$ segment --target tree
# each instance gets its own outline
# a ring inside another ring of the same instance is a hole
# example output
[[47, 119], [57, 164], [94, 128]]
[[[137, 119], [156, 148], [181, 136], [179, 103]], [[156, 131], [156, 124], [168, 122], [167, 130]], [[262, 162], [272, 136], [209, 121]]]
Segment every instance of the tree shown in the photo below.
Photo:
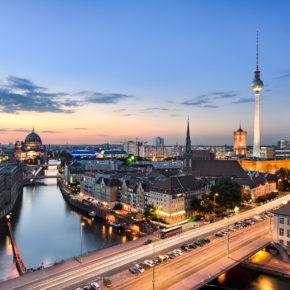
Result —
[[144, 214], [144, 215], [147, 220], [151, 220], [155, 218], [157, 218], [157, 208], [152, 204], [148, 204], [145, 209]]
[[212, 213], [214, 208], [213, 202], [211, 201], [210, 197], [205, 194], [204, 194], [199, 198], [194, 198], [191, 203], [191, 208], [196, 211], [200, 213], [200, 214], [204, 216], [207, 213]]
[[278, 183], [278, 189], [281, 191], [288, 191], [290, 188], [289, 180], [290, 176], [290, 170], [289, 170], [286, 168], [281, 168], [275, 173], [277, 174], [279, 178]]
[[243, 203], [248, 202], [252, 199], [251, 192], [248, 190], [244, 188], [242, 190], [242, 201]]
[[218, 195], [216, 195], [216, 203], [219, 205], [228, 209], [234, 209], [235, 206], [239, 206], [242, 202], [242, 186], [237, 183], [232, 181], [231, 178], [227, 177], [221, 177], [216, 180], [215, 184], [211, 188], [210, 199], [214, 201], [214, 194], [218, 192]]
[[122, 210], [122, 204], [120, 203], [116, 203], [113, 208], [113, 210]]

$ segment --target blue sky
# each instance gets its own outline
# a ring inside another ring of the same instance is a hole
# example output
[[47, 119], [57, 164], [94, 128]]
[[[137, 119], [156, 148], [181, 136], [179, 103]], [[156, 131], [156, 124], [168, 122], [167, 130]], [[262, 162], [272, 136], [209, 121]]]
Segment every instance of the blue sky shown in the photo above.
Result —
[[261, 77], [265, 85], [261, 93], [261, 143], [266, 144], [275, 144], [278, 138], [290, 138], [289, 134], [290, 26], [289, 17], [290, 1], [109, 1], [28, 1], [7, 1], [0, 1], [0, 95], [2, 106], [0, 116], [2, 127], [0, 142], [21, 138], [34, 126], [42, 135], [44, 143], [87, 143], [114, 142], [138, 137], [150, 141], [156, 136], [164, 136], [166, 144], [185, 143], [186, 117], [190, 117], [192, 144], [233, 144], [232, 133], [242, 121], [242, 128], [248, 131], [248, 144], [252, 144], [254, 97], [249, 85], [254, 78], [256, 41], [256, 28], [260, 29], [260, 61]]

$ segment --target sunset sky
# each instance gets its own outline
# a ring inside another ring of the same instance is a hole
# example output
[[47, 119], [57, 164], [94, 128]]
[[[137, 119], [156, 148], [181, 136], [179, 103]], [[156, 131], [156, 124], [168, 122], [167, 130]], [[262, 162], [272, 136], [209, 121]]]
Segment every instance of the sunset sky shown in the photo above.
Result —
[[260, 61], [261, 77], [265, 86], [261, 93], [260, 111], [261, 143], [266, 145], [275, 144], [279, 138], [290, 138], [290, 40], [289, 1], [169, 1], [136, 1], [84, 0], [50, 1], [9, 0], [0, 2], [0, 111], [0, 143], [22, 141], [33, 126], [45, 144], [81, 144], [118, 143], [138, 137], [151, 143], [155, 136], [165, 137], [165, 144], [185, 143], [187, 115], [190, 119], [192, 144], [233, 144], [233, 130], [238, 129], [240, 120], [244, 130], [248, 131], [248, 145], [252, 144], [254, 109], [254, 95], [249, 86], [254, 77], [256, 50], [256, 28], [260, 30]]

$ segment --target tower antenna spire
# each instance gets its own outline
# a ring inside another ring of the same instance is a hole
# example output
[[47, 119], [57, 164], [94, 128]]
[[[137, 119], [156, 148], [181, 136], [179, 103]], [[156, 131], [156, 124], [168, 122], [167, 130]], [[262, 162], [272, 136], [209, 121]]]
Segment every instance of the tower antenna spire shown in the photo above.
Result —
[[259, 57], [258, 46], [259, 42], [258, 44], [259, 37], [258, 39], [259, 36], [258, 33], [259, 35], [259, 31], [257, 28], [257, 45], [256, 60], [256, 69], [259, 70], [258, 57]]

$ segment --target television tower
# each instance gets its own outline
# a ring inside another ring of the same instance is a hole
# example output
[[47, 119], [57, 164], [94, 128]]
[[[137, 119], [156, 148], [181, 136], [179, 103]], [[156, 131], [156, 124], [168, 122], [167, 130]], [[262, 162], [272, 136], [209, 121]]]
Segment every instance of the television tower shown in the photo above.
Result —
[[259, 112], [259, 103], [260, 91], [261, 91], [263, 87], [263, 83], [261, 79], [260, 80], [260, 75], [258, 59], [258, 29], [257, 32], [257, 49], [256, 56], [257, 60], [256, 65], [255, 78], [251, 85], [252, 90], [255, 92], [255, 106], [254, 127], [254, 134], [253, 153], [253, 157], [255, 157], [259, 158], [260, 156], [260, 133]]

